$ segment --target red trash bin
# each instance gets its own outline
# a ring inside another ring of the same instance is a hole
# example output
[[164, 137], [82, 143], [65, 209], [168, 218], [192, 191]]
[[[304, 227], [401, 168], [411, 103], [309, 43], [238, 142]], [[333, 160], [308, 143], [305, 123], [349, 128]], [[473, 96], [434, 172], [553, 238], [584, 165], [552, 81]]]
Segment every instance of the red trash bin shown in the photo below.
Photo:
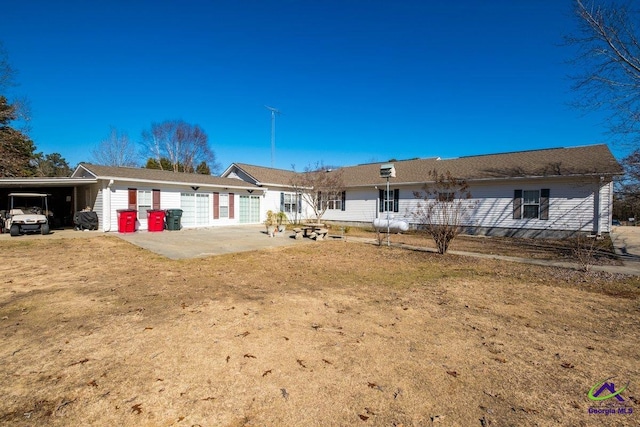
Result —
[[137, 210], [117, 210], [118, 228], [118, 232], [123, 233], [131, 233], [135, 232], [135, 228], [137, 217]]
[[162, 232], [164, 229], [164, 223], [165, 211], [161, 210], [148, 210], [147, 212], [148, 232]]

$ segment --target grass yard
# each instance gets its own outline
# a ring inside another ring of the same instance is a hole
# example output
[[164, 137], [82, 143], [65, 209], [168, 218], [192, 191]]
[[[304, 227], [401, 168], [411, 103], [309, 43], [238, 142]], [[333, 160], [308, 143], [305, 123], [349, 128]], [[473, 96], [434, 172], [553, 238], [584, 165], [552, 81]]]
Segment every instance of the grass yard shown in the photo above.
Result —
[[[0, 424], [21, 426], [70, 425], [125, 426], [368, 426], [459, 426], [640, 425], [640, 283], [637, 277], [582, 272], [339, 241], [192, 260], [170, 261], [108, 235], [85, 239], [25, 239], [3, 242], [0, 287], [0, 393]], [[589, 408], [601, 408], [618, 400], [590, 401], [586, 394], [597, 383], [612, 376], [617, 389], [631, 382], [621, 395], [634, 414], [589, 414]]]

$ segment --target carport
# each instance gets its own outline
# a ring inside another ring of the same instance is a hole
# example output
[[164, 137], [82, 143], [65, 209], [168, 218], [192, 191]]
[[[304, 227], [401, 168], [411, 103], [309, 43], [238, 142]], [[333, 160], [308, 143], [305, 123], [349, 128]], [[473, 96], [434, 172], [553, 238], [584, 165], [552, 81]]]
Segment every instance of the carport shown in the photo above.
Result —
[[6, 210], [8, 207], [8, 194], [14, 192], [20, 192], [45, 193], [50, 194], [49, 201], [49, 209], [54, 213], [54, 223], [51, 228], [58, 228], [72, 226], [73, 216], [75, 212], [82, 209], [80, 201], [85, 199], [85, 193], [90, 190], [90, 186], [98, 181], [94, 178], [45, 177], [23, 178], [0, 178], [0, 210]]

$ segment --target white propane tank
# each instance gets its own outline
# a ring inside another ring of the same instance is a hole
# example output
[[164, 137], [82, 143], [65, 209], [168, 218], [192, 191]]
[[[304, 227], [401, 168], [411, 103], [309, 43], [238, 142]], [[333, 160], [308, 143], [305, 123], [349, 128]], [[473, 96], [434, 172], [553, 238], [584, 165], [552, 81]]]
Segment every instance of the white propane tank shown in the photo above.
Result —
[[390, 233], [397, 233], [407, 231], [409, 230], [409, 224], [405, 221], [393, 219], [388, 219], [376, 218], [373, 222], [373, 226], [376, 231], [386, 232], [388, 228]]

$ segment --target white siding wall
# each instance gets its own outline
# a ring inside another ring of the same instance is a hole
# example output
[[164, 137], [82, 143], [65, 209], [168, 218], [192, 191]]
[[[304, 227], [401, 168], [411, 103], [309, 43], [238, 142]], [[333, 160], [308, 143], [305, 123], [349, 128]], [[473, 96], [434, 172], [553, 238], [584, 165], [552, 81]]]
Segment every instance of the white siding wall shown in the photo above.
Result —
[[[110, 231], [118, 231], [118, 227], [117, 210], [122, 209], [128, 209], [128, 188], [119, 188], [112, 186], [111, 190], [111, 207], [110, 211], [111, 217], [111, 226]], [[110, 189], [104, 190], [106, 191]]]
[[[472, 218], [467, 225], [492, 228], [563, 230], [570, 230], [593, 231], [594, 193], [597, 187], [593, 184], [580, 184], [568, 182], [524, 182], [508, 183], [497, 185], [471, 185], [472, 198], [477, 204], [473, 212]], [[513, 202], [514, 190], [539, 190], [543, 188], [550, 189], [549, 220], [531, 219], [513, 219]]]
[[[467, 225], [478, 227], [505, 229], [527, 229], [560, 231], [564, 230], [594, 232], [597, 224], [594, 220], [596, 193], [600, 194], [601, 231], [608, 233], [611, 215], [612, 185], [606, 182], [602, 187], [596, 180], [586, 183], [566, 180], [516, 180], [506, 183], [491, 183], [483, 184], [475, 183], [471, 184], [472, 201], [475, 206]], [[378, 213], [379, 190], [373, 187], [369, 189], [346, 190], [346, 211], [327, 210], [322, 219], [336, 221], [371, 223], [379, 214], [386, 218], [386, 213]], [[545, 188], [550, 189], [549, 220], [534, 219], [513, 219], [513, 204], [514, 190], [539, 190]], [[421, 191], [421, 186], [399, 187], [399, 212], [390, 214], [393, 218], [406, 220], [411, 223], [415, 223], [413, 216], [419, 202], [414, 196], [414, 191]]]
[[180, 209], [180, 190], [166, 190], [161, 189], [160, 196], [160, 208], [164, 210], [169, 209]]
[[104, 229], [103, 221], [104, 219], [104, 211], [103, 194], [103, 190], [97, 188], [90, 190], [93, 192], [95, 191], [96, 196], [95, 201], [91, 209], [97, 214], [98, 218], [98, 229]]
[[[144, 186], [139, 183], [120, 183], [113, 185], [110, 189], [106, 188], [99, 195], [100, 201], [104, 200], [104, 191], [110, 191], [111, 201], [111, 216], [110, 227], [100, 226], [103, 231], [118, 231], [117, 210], [122, 209], [128, 209], [128, 188], [134, 188], [137, 190], [147, 190], [160, 189], [160, 207], [162, 210], [171, 209], [181, 209], [181, 193], [185, 192], [189, 193], [193, 193], [192, 189], [188, 187], [184, 188], [177, 186], [170, 188], [163, 188], [156, 185], [148, 186]], [[214, 189], [206, 191], [198, 191], [198, 193], [209, 194], [209, 220], [198, 227], [230, 225], [239, 224], [239, 196], [240, 192], [234, 192], [234, 219], [222, 218], [215, 220], [213, 218], [213, 198]], [[109, 208], [105, 206], [98, 211], [98, 206], [95, 207], [102, 225], [102, 218], [107, 217], [105, 210]], [[142, 221], [142, 223], [138, 222], [137, 229], [146, 230], [146, 221]], [[228, 194], [231, 190], [220, 190], [219, 194]], [[279, 192], [278, 194], [278, 204], [279, 202]]]
[[379, 215], [377, 208], [378, 190], [372, 187], [371, 190], [365, 189], [361, 189], [347, 190], [345, 196], [345, 210], [333, 210], [327, 209], [323, 217], [324, 220], [333, 221], [358, 222], [365, 222], [372, 223], [375, 218]]
[[261, 199], [260, 206], [260, 221], [263, 222], [266, 218], [266, 212], [270, 210], [276, 213], [280, 211], [280, 194], [283, 190], [276, 188], [270, 188], [266, 195]]
[[[232, 225], [239, 224], [239, 195], [235, 193], [233, 194], [234, 212], [234, 218], [230, 218], [226, 217], [224, 218], [220, 217], [220, 218], [216, 220], [212, 220], [214, 225]], [[224, 196], [225, 194], [229, 196], [229, 206], [232, 202], [231, 201], [232, 195], [227, 191], [220, 191], [219, 194]], [[213, 205], [211, 211], [213, 217]], [[212, 204], [213, 202], [213, 196], [211, 196]]]
[[613, 206], [613, 185], [612, 181], [607, 183], [604, 183], [600, 189], [601, 205], [601, 217], [600, 219], [601, 223], [600, 228], [602, 233], [609, 233], [611, 230], [611, 226]]
[[[281, 193], [296, 194], [286, 187], [270, 187], [265, 196], [261, 198], [260, 213], [262, 223], [266, 218], [266, 212], [270, 210], [276, 213], [281, 210]], [[297, 218], [300, 222], [308, 219], [315, 218], [313, 210], [309, 205], [305, 203], [303, 198], [301, 198], [301, 212], [296, 215], [296, 213], [287, 213], [289, 220], [293, 222]]]

